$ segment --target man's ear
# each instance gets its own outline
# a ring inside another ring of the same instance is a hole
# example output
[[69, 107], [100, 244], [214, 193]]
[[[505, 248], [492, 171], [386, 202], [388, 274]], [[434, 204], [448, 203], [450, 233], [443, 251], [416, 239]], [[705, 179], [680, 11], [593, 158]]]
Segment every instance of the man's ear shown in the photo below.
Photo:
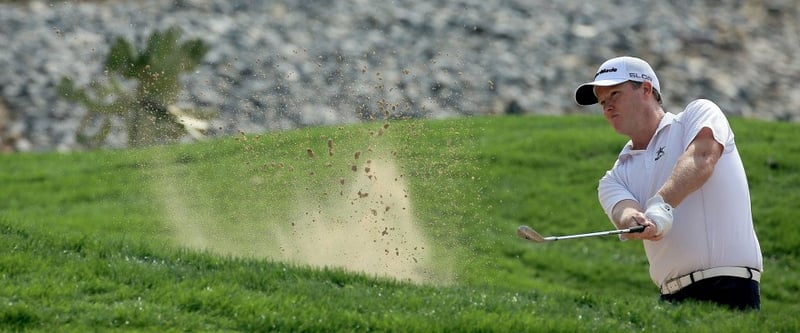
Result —
[[652, 94], [653, 92], [653, 86], [651, 82], [646, 80], [642, 82], [642, 87], [648, 92]]

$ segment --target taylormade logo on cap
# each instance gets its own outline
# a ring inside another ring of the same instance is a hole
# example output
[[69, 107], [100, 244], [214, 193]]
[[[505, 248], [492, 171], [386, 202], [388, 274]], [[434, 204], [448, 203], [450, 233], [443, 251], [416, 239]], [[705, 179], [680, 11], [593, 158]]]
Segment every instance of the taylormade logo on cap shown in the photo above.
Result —
[[641, 59], [627, 56], [610, 59], [603, 63], [599, 68], [595, 76], [594, 81], [582, 84], [576, 91], [575, 96], [576, 102], [581, 105], [591, 105], [597, 103], [598, 101], [594, 93], [594, 86], [613, 86], [628, 81], [634, 81], [639, 82], [650, 81], [656, 91], [661, 91], [659, 82], [654, 72], [649, 64]]
[[595, 76], [595, 80], [599, 75], [606, 73], [613, 72], [617, 72], [617, 68], [613, 67], [612, 68], [608, 69], [610, 68], [601, 69]]

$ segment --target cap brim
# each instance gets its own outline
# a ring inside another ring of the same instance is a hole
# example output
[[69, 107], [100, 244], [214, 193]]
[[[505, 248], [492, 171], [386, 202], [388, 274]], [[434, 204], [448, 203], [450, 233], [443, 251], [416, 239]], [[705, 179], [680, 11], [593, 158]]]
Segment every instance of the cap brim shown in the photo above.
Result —
[[578, 87], [575, 93], [575, 99], [578, 104], [586, 106], [591, 105], [598, 103], [598, 100], [594, 92], [594, 86], [612, 86], [628, 81], [624, 79], [604, 79], [606, 80], [601, 80], [585, 83]]

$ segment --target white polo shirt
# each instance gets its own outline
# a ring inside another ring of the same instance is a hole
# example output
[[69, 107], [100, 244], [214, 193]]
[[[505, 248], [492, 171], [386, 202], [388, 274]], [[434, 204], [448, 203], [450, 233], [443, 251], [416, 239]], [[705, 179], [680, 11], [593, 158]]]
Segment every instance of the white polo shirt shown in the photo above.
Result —
[[628, 199], [636, 200], [643, 206], [661, 187], [669, 177], [679, 157], [703, 128], [710, 128], [716, 141], [724, 146], [724, 150], [711, 176], [700, 189], [692, 193], [673, 210], [674, 221], [672, 229], [659, 241], [643, 241], [650, 266], [650, 274], [654, 283], [659, 286], [670, 279], [688, 274], [695, 271], [722, 266], [742, 266], [763, 270], [761, 250], [753, 227], [749, 190], [743, 165], [734, 141], [734, 135], [724, 114], [717, 105], [710, 101], [701, 99], [692, 102], [678, 115], [666, 113], [646, 150], [633, 150], [630, 140], [623, 149], [614, 165], [599, 182], [598, 192], [600, 203], [610, 218], [613, 207], [620, 201]]

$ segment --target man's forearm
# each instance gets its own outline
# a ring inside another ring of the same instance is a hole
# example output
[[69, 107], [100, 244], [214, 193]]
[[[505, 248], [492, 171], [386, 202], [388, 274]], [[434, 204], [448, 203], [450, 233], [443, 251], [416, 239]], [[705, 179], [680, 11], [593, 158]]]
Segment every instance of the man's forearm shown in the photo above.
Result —
[[703, 186], [707, 180], [711, 177], [715, 166], [722, 153], [722, 146], [713, 138], [713, 134], [710, 129], [704, 127], [687, 149], [679, 158], [669, 178], [657, 193], [663, 197], [664, 201], [673, 207], [677, 207], [686, 197]]

